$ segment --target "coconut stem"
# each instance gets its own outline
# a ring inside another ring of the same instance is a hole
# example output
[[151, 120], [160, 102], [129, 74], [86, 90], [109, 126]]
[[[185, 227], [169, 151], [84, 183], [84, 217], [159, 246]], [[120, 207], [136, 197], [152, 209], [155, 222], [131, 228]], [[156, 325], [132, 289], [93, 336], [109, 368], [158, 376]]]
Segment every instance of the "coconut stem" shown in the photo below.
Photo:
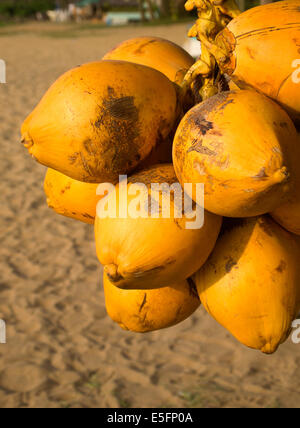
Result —
[[201, 45], [201, 55], [198, 61], [190, 68], [185, 77], [181, 86], [183, 100], [189, 89], [192, 89], [196, 102], [202, 101], [216, 94], [220, 91], [219, 81], [222, 80], [222, 74], [215, 59], [216, 49], [215, 40], [217, 36], [228, 24], [232, 19], [238, 16], [241, 12], [236, 4], [235, 0], [188, 0], [185, 5], [186, 10], [190, 11], [197, 7], [198, 18], [195, 24], [189, 32], [189, 37], [197, 37]]
[[23, 135], [22, 134], [21, 144], [23, 144], [25, 148], [29, 149], [30, 148], [34, 145], [34, 143], [32, 139], [31, 139], [27, 133]]
[[111, 282], [116, 283], [123, 279], [122, 275], [119, 274], [118, 270], [118, 266], [114, 264], [109, 264], [104, 267], [104, 271]]
[[272, 177], [275, 183], [280, 183], [284, 182], [288, 180], [290, 175], [289, 174], [288, 170], [286, 167], [282, 167], [281, 169], [276, 171]]

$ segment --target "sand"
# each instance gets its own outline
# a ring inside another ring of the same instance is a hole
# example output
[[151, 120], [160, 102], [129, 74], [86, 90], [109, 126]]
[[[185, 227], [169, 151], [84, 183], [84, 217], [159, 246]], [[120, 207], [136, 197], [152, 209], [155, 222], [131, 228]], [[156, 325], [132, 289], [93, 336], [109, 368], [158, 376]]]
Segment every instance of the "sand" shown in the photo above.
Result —
[[47, 33], [47, 26], [27, 27], [19, 34], [16, 28], [0, 31], [1, 58], [7, 61], [7, 85], [0, 85], [0, 143], [1, 147], [0, 168], [1, 238], [0, 317], [7, 323], [7, 345], [0, 345], [0, 407], [47, 407], [174, 407], [300, 407], [300, 345], [293, 344], [289, 339], [274, 356], [266, 356], [242, 346], [200, 308], [190, 319], [171, 329], [142, 335], [125, 332], [111, 321], [106, 314], [101, 279], [101, 268], [96, 258], [92, 227], [57, 215], [47, 208], [43, 191], [45, 168], [32, 160], [19, 142], [19, 128], [23, 120], [35, 105], [49, 86], [61, 73], [78, 64], [100, 58], [109, 49], [124, 39], [137, 35], [158, 35], [182, 44], [185, 38], [186, 25], [175, 26], [98, 30], [72, 38], [71, 34], [59, 37]]

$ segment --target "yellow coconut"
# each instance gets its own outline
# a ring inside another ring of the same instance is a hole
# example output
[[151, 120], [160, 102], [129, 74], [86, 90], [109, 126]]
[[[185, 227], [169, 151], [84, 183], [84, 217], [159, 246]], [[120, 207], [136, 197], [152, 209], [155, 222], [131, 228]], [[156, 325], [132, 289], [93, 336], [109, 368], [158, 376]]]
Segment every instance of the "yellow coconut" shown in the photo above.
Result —
[[298, 237], [286, 231], [268, 216], [250, 218], [249, 219], [235, 220], [228, 229], [224, 229], [210, 258], [200, 271], [194, 276], [201, 302], [209, 313], [222, 325], [227, 329], [243, 344], [266, 353], [273, 353], [287, 338], [290, 332], [292, 323], [299, 313], [300, 307], [300, 241]]
[[[111, 193], [99, 203], [103, 211], [98, 210], [95, 223], [96, 243], [98, 257], [110, 281], [117, 286], [124, 289], [152, 289], [176, 283], [189, 277], [200, 268], [207, 259], [215, 244], [223, 218], [207, 212], [204, 213], [204, 225], [201, 207], [183, 204], [181, 187], [177, 181], [172, 165], [159, 165], [133, 175], [116, 187], [116, 191]], [[163, 192], [156, 193], [153, 184], [163, 184]], [[169, 191], [172, 184], [176, 192]]]
[[300, 161], [300, 134], [298, 134], [298, 145], [296, 149], [291, 153], [294, 171], [295, 171], [295, 174], [290, 193], [287, 201], [272, 212], [272, 217], [282, 226], [289, 231], [298, 235], [300, 235], [300, 171], [299, 167]]
[[172, 151], [173, 139], [171, 135], [170, 137], [164, 140], [153, 148], [149, 156], [138, 165], [134, 172], [142, 171], [150, 167], [155, 165], [168, 163], [172, 163]]
[[299, 53], [300, 39], [300, 9], [298, 0], [290, 0], [277, 2], [251, 9], [243, 13], [233, 20], [229, 24], [217, 37], [216, 42], [220, 50], [215, 53], [222, 71], [230, 75], [239, 87], [251, 86], [279, 102], [292, 116], [295, 120], [300, 121], [300, 57]]
[[122, 290], [111, 283], [105, 274], [103, 278], [106, 307], [108, 315], [125, 330], [143, 333], [170, 327], [181, 322], [193, 314], [196, 309], [200, 306], [200, 302], [195, 285], [191, 279], [178, 282], [171, 286], [154, 289], [144, 290]]
[[173, 147], [173, 160], [176, 174], [181, 184], [188, 183], [205, 183], [205, 208], [216, 214], [231, 217], [247, 217], [264, 214], [275, 209], [286, 201], [295, 172], [290, 160], [298, 144], [297, 132], [292, 121], [284, 110], [273, 101], [263, 95], [251, 90], [241, 90], [221, 93], [194, 107], [183, 118], [176, 132]]
[[75, 179], [81, 181], [97, 183], [106, 181], [113, 182], [122, 174], [126, 174], [135, 169], [141, 161], [147, 157], [155, 146], [169, 135], [176, 118], [177, 98], [174, 86], [163, 74], [146, 66], [120, 61], [100, 61], [83, 65], [67, 72], [53, 84], [36, 108], [25, 121], [22, 127], [22, 141], [33, 157], [43, 164]]
[[44, 189], [47, 196], [47, 202], [49, 207], [59, 214], [68, 217], [90, 224], [94, 224], [96, 213], [96, 207], [98, 202], [102, 196], [97, 196], [97, 190], [98, 184], [92, 183], [86, 183], [75, 180], [59, 172], [49, 168], [46, 175], [44, 185]]
[[181, 83], [185, 74], [193, 64], [194, 60], [183, 48], [168, 40], [157, 37], [137, 37], [123, 42], [105, 55], [102, 59], [109, 60], [121, 60], [149, 66], [165, 74], [170, 80], [179, 84]]

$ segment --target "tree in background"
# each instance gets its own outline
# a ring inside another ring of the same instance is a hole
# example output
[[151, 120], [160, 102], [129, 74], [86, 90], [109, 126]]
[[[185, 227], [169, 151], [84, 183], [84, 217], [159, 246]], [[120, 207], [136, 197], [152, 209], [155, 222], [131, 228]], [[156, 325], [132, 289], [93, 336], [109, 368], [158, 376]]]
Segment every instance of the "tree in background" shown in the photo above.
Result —
[[265, 4], [271, 3], [275, 0], [236, 0], [237, 3], [240, 9], [243, 11], [247, 9], [253, 8], [253, 7]]
[[144, 2], [143, 0], [139, 0], [139, 10], [141, 15], [141, 19], [143, 23], [146, 20], [145, 15]]
[[187, 16], [184, 5], [185, 5], [186, 1], [187, 0], [161, 0], [161, 15], [164, 17], [173, 17], [171, 18], [175, 20], [177, 19], [181, 16]]
[[139, 9], [141, 16], [142, 21], [144, 21], [146, 20], [145, 11], [145, 4], [147, 5], [147, 9], [149, 13], [150, 17], [151, 22], [152, 21], [155, 19], [154, 6], [152, 0], [138, 0], [139, 8]]
[[155, 19], [154, 8], [153, 4], [151, 0], [146, 0], [147, 6], [148, 6], [148, 10], [150, 15], [151, 20], [153, 21]]
[[[13, 17], [31, 17], [35, 16], [37, 12], [44, 12], [48, 10], [53, 9], [56, 7], [65, 8], [70, 3], [78, 3], [79, 0], [0, 0], [0, 16], [12, 18]], [[155, 19], [155, 9], [160, 5], [160, 13], [162, 17], [167, 17], [176, 20], [180, 17], [187, 15], [184, 7], [186, 0], [137, 0], [142, 21], [146, 21], [146, 10], [148, 10], [151, 20]], [[243, 10], [262, 4], [272, 3], [272, 0], [236, 0], [241, 10]], [[105, 3], [103, 0], [99, 0], [99, 5], [103, 5]], [[109, 5], [109, 0], [107, 0], [107, 4]]]
[[13, 17], [29, 17], [34, 16], [38, 12], [42, 12], [46, 11], [55, 7], [55, 0], [0, 0], [0, 15], [6, 17], [12, 18]]
[[246, 1], [244, 0], [236, 0], [236, 2], [238, 6], [240, 9], [240, 10], [244, 11], [246, 8]]

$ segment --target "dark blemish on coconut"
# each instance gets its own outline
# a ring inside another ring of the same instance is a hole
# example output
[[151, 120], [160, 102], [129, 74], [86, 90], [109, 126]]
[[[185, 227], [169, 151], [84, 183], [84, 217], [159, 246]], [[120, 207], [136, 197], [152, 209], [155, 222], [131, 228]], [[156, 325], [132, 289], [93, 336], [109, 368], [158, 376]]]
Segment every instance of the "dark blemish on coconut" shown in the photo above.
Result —
[[177, 261], [173, 259], [168, 259], [164, 265], [159, 266], [143, 271], [136, 271], [132, 274], [135, 278], [139, 278], [144, 276], [147, 274], [155, 274], [161, 272], [167, 268], [167, 266], [174, 264]]
[[75, 153], [72, 155], [68, 157], [70, 164], [73, 165], [77, 160], [79, 155], [78, 151], [77, 153]]
[[205, 120], [207, 119], [202, 118], [198, 119], [199, 118], [195, 118], [195, 123], [198, 128], [199, 128], [202, 135], [205, 136], [207, 132], [208, 132], [213, 129], [214, 126], [212, 122]]
[[119, 120], [137, 121], [138, 117], [138, 112], [137, 108], [134, 103], [134, 96], [126, 96], [120, 98], [104, 100], [103, 106], [111, 116]]
[[265, 218], [260, 218], [258, 221], [259, 226], [268, 236], [272, 237], [273, 235], [270, 222]]
[[156, 38], [151, 40], [144, 43], [140, 46], [133, 52], [138, 55], [139, 55], [143, 54], [144, 50], [145, 47], [149, 45], [157, 42]]
[[278, 125], [282, 128], [286, 128], [287, 129], [288, 128], [288, 124], [286, 122], [282, 122]]
[[282, 273], [286, 270], [287, 266], [286, 262], [283, 260], [282, 259], [279, 265], [276, 269], [277, 272]]
[[91, 220], [95, 220], [96, 219], [92, 216], [86, 213], [85, 214], [84, 212], [83, 217]]
[[63, 189], [61, 190], [61, 194], [64, 194], [66, 191], [71, 189], [71, 185], [70, 184], [68, 185]]
[[146, 294], [145, 292], [143, 301], [139, 309], [139, 312], [141, 312], [146, 303], [147, 299], [147, 292]]
[[[234, 99], [231, 99], [227, 100], [224, 104], [223, 103], [219, 109], [219, 111], [223, 110], [229, 105], [233, 103], [234, 103]], [[232, 92], [234, 92], [233, 90]]]
[[201, 154], [207, 155], [210, 156], [216, 156], [217, 154], [218, 153], [212, 150], [207, 147], [203, 146], [203, 142], [202, 140], [198, 141], [199, 140], [194, 140], [191, 147], [187, 150], [187, 154], [188, 153], [195, 151]]
[[187, 281], [189, 285], [189, 291], [190, 295], [198, 299], [199, 301], [199, 296], [198, 294], [196, 285], [193, 279], [192, 278], [188, 278]]
[[88, 139], [83, 142], [83, 145], [87, 153], [92, 156], [97, 154], [97, 148], [95, 144], [91, 139]]
[[230, 258], [226, 264], [225, 268], [227, 273], [230, 273], [233, 267], [237, 265], [237, 261], [236, 263], [230, 256]]
[[256, 176], [255, 176], [252, 178], [259, 179], [264, 179], [268, 177], [266, 173], [266, 171], [264, 167], [263, 167]]

